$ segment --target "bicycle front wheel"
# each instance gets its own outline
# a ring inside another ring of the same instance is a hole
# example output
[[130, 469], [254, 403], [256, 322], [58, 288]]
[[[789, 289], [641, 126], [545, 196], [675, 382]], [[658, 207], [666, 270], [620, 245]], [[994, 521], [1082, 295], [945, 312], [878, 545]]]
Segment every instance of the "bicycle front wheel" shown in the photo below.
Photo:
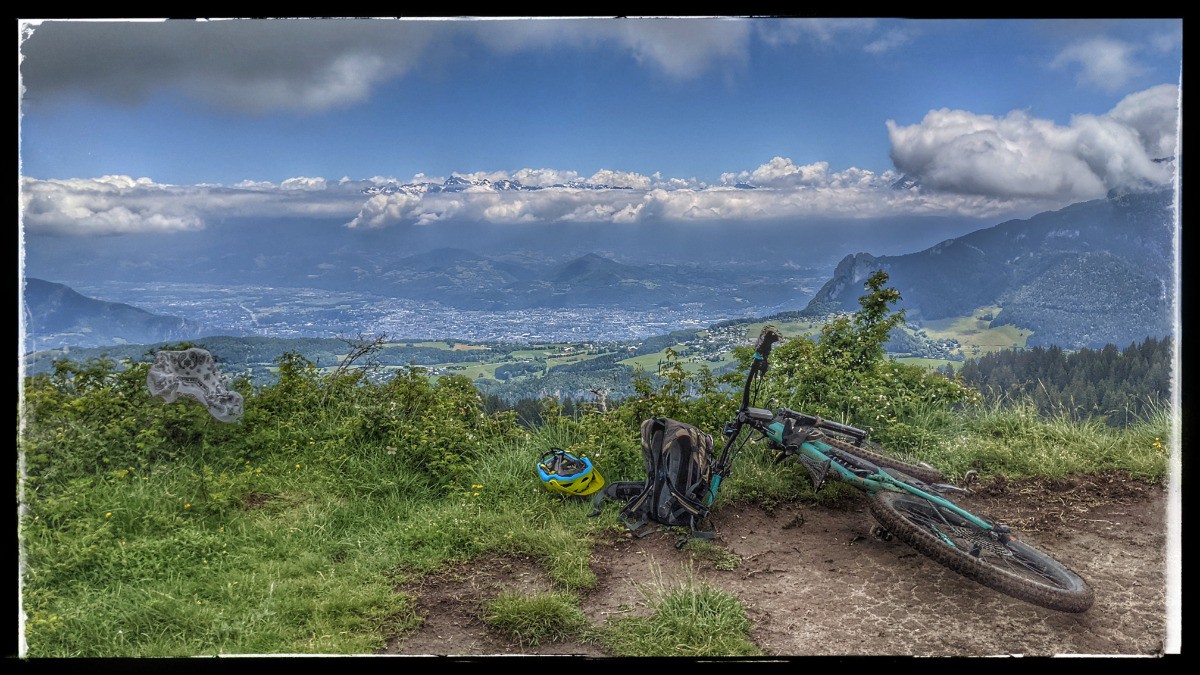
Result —
[[992, 531], [982, 528], [949, 509], [909, 493], [881, 491], [872, 498], [870, 507], [873, 515], [885, 529], [926, 556], [967, 577], [1004, 594], [1044, 607], [1065, 612], [1083, 612], [1092, 607], [1094, 592], [1081, 577], [1042, 551], [1011, 536], [1003, 542]]

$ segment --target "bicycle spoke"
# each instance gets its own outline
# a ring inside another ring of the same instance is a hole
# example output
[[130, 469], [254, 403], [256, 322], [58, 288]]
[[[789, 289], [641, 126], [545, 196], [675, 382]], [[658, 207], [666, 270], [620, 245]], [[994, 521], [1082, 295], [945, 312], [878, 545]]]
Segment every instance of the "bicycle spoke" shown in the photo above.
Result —
[[1079, 576], [1050, 556], [1027, 543], [1007, 536], [1007, 528], [992, 529], [942, 505], [905, 492], [881, 491], [873, 497], [872, 512], [881, 525], [895, 536], [927, 556], [961, 574], [1002, 592], [1038, 605], [1069, 612], [1084, 612], [1092, 605], [1093, 593]]
[[972, 556], [984, 563], [1007, 569], [1016, 574], [1034, 578], [1047, 583], [1056, 584], [1055, 578], [1041, 567], [1023, 557], [1008, 547], [990, 537], [987, 532], [970, 525], [961, 525], [950, 522], [945, 511], [933, 505], [924, 505], [920, 508], [914, 507], [900, 509], [911, 520], [921, 524], [948, 545], [960, 550], [971, 552]]

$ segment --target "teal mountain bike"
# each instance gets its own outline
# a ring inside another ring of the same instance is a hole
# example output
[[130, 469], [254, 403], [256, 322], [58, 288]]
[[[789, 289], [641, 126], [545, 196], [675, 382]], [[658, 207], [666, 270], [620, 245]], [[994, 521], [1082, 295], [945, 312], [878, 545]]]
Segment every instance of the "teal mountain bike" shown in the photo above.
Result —
[[758, 338], [737, 414], [724, 428], [725, 443], [714, 467], [709, 494], [710, 504], [722, 480], [728, 476], [735, 456], [750, 438], [763, 438], [779, 460], [799, 460], [807, 469], [817, 490], [828, 480], [841, 481], [863, 491], [870, 499], [870, 511], [879, 524], [873, 533], [886, 541], [894, 536], [935, 561], [964, 576], [1000, 592], [1043, 607], [1066, 612], [1085, 612], [1093, 603], [1094, 592], [1078, 574], [1018, 536], [1008, 526], [969, 511], [954, 503], [946, 494], [969, 493], [968, 489], [943, 483], [941, 474], [930, 465], [909, 463], [890, 456], [885, 449], [867, 439], [867, 433], [857, 428], [784, 408], [773, 411], [752, 406], [767, 369], [772, 345], [783, 337], [773, 326], [766, 326]]

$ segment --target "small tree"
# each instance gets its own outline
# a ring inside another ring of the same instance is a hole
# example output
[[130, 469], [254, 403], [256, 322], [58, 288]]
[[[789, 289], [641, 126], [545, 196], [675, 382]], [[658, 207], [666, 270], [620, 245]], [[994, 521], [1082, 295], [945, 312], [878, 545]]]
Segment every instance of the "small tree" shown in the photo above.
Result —
[[889, 275], [880, 269], [869, 277], [865, 284], [866, 295], [860, 296], [860, 310], [851, 316], [841, 315], [828, 322], [822, 329], [818, 357], [852, 371], [861, 372], [871, 368], [886, 356], [884, 346], [891, 331], [904, 322], [905, 310], [891, 311], [891, 305], [902, 299], [898, 290], [887, 286]]

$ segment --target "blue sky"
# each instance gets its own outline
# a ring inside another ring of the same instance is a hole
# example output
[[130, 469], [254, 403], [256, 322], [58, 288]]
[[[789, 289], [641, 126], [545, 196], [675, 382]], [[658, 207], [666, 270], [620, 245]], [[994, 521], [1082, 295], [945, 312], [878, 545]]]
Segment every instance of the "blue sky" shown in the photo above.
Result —
[[[1182, 20], [1059, 20], [719, 19], [318, 20], [237, 21], [29, 21], [19, 46], [22, 85], [20, 150], [24, 227], [69, 235], [200, 229], [213, 218], [264, 212], [344, 217], [351, 228], [470, 219], [523, 222], [785, 218], [812, 215], [879, 217], [890, 213], [1005, 217], [1101, 196], [1111, 188], [1169, 182], [1172, 164], [1151, 161], [1174, 155], [1182, 52]], [[365, 195], [364, 187], [441, 181], [454, 175], [544, 187], [572, 179], [629, 188], [621, 191], [544, 190], [513, 196], [482, 189], [450, 198], [425, 192]], [[902, 192], [889, 188], [901, 174], [918, 179], [920, 187]], [[734, 190], [739, 181], [759, 190]]]

